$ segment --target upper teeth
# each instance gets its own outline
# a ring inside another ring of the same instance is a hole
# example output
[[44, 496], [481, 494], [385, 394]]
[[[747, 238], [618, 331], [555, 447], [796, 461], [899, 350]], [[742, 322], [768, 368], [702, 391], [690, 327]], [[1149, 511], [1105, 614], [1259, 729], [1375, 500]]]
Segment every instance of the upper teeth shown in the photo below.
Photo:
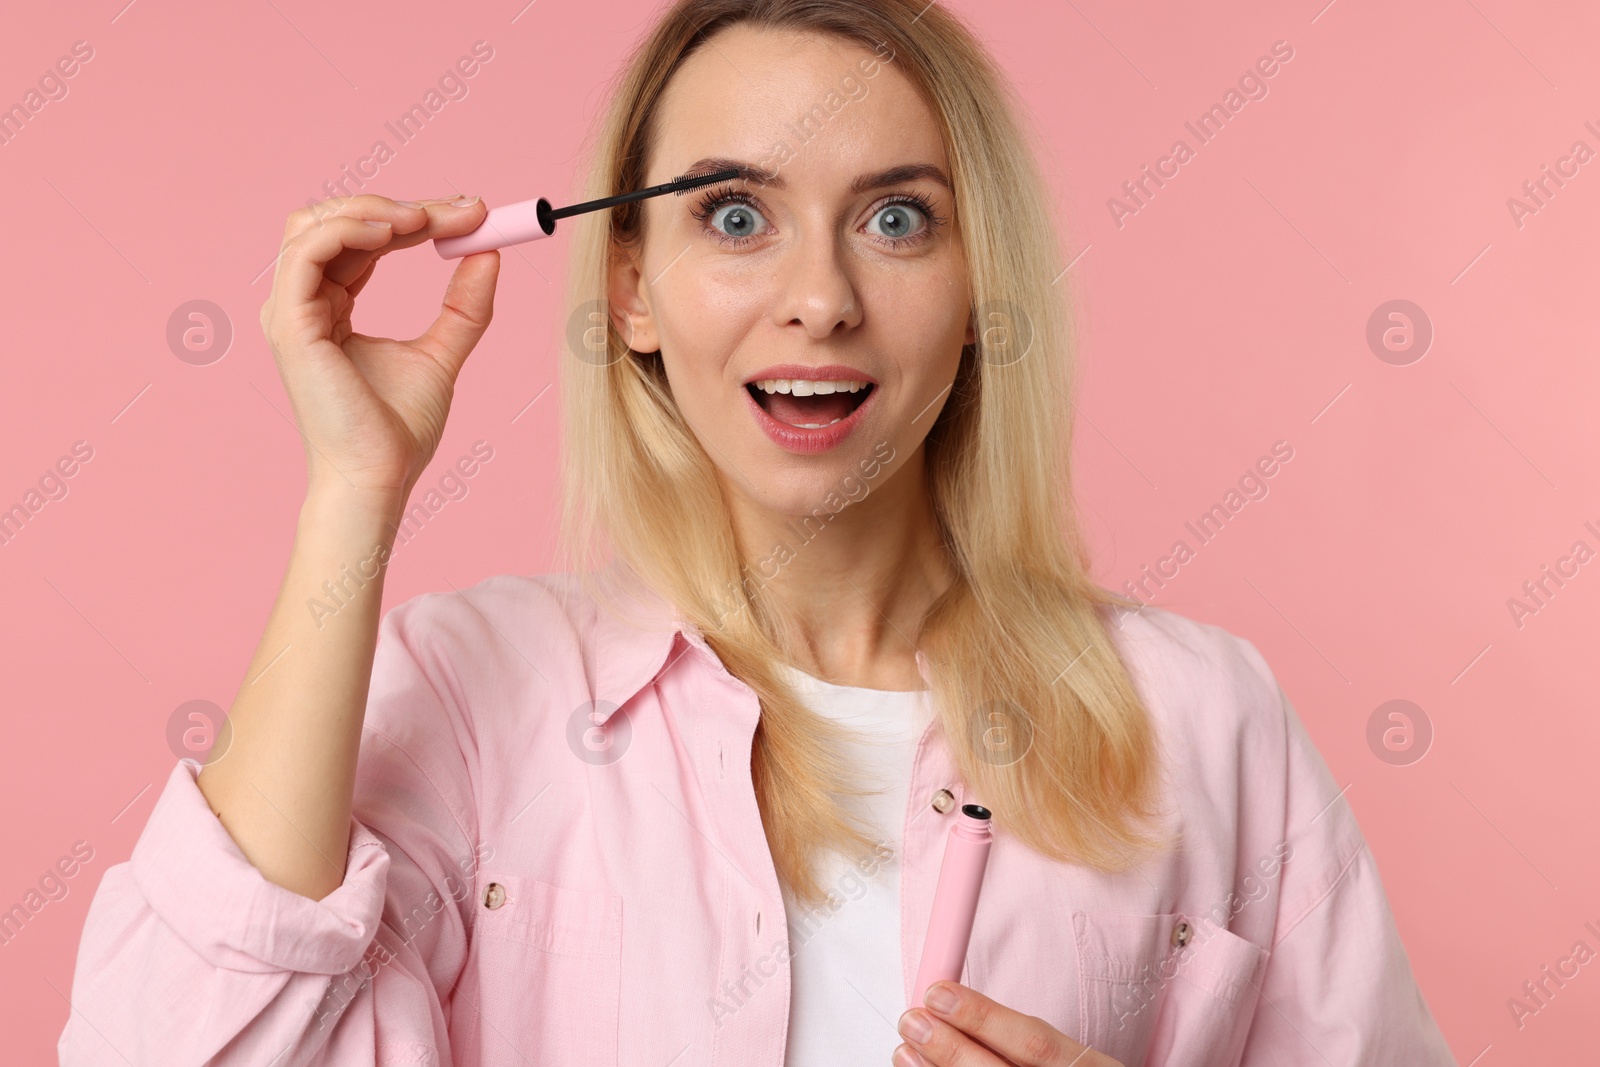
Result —
[[768, 393], [783, 393], [797, 395], [827, 394], [837, 392], [856, 392], [870, 384], [864, 381], [846, 380], [833, 380], [767, 379], [751, 383]]

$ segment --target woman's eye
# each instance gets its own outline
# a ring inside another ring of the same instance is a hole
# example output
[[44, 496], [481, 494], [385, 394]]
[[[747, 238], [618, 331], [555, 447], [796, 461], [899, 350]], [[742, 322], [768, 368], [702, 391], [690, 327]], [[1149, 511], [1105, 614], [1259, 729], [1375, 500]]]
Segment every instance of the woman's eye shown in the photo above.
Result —
[[765, 220], [754, 208], [744, 203], [732, 203], [716, 210], [712, 215], [711, 222], [712, 227], [728, 237], [738, 238], [751, 237], [764, 228]]
[[886, 205], [873, 215], [873, 220], [882, 220], [881, 235], [894, 240], [904, 239], [913, 235], [916, 217], [924, 215], [921, 210], [912, 205], [902, 202], [897, 202]]

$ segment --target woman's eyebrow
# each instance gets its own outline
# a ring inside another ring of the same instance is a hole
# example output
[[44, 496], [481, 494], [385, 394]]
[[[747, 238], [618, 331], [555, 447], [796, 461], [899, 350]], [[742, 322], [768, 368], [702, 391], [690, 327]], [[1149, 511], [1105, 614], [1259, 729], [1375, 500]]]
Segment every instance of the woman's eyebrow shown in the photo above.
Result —
[[[857, 176], [851, 183], [850, 188], [853, 193], [860, 193], [875, 189], [922, 179], [931, 179], [952, 190], [951, 182], [941, 168], [927, 163], [897, 165], [881, 171]], [[788, 184], [776, 171], [768, 172], [759, 166], [744, 161], [720, 157], [709, 157], [697, 161], [683, 173], [683, 177], [691, 178], [733, 169], [738, 172], [737, 179], [781, 190]]]

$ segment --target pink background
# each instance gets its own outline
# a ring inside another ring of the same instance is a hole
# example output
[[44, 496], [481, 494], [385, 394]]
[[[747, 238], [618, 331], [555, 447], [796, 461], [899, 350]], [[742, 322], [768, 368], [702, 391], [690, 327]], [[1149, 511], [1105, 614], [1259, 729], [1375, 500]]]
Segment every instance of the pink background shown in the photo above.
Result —
[[[1599, 785], [1592, 684], [1600, 562], [1589, 562], [1519, 628], [1507, 602], [1581, 540], [1600, 550], [1600, 479], [1596, 475], [1596, 224], [1600, 219], [1600, 161], [1590, 161], [1519, 228], [1506, 203], [1580, 141], [1600, 149], [1600, 75], [1592, 59], [1600, 22], [1593, 6], [1510, 2], [1146, 4], [954, 3], [987, 39], [1043, 129], [1046, 171], [1071, 227], [1062, 240], [1085, 301], [1077, 471], [1101, 581], [1118, 588], [1184, 538], [1195, 551], [1155, 602], [1250, 638], [1272, 664], [1363, 822], [1423, 990], [1462, 1065], [1567, 1062], [1592, 1042], [1600, 979], [1586, 967], [1519, 1028], [1507, 1002], [1600, 926], [1600, 858], [1584, 842]], [[622, 54], [656, 9], [629, 1], [332, 7], [293, 0], [244, 5], [25, 5], [0, 36], [0, 105], [17, 101], [80, 39], [94, 55], [0, 152], [9, 254], [0, 261], [7, 345], [0, 399], [0, 509], [19, 502], [78, 440], [94, 453], [0, 553], [8, 741], [0, 750], [1, 910], [18, 903], [81, 840], [94, 855], [0, 952], [0, 1022], [10, 1062], [52, 1062], [85, 908], [108, 865], [126, 860], [173, 759], [167, 723], [187, 700], [230, 704], [277, 592], [304, 484], [303, 450], [257, 320], [286, 216], [385, 139], [396, 152], [365, 188], [402, 199], [480, 193], [492, 204], [537, 196], [572, 203], [574, 156]], [[551, 570], [557, 365], [564, 239], [504, 253], [496, 322], [463, 371], [447, 435], [419, 495], [483, 439], [494, 455], [394, 558], [385, 604], [499, 573]], [[412, 337], [432, 319], [450, 267], [424, 248], [386, 260], [356, 317], [362, 331]], [[1416, 302], [1434, 327], [1431, 348], [1407, 366], [1381, 361], [1365, 340], [1369, 316], [1393, 298]], [[224, 357], [201, 367], [178, 359], [166, 338], [169, 316], [200, 298], [221, 306], [236, 333]], [[1435, 734], [1424, 759], [1389, 764], [1366, 739], [1374, 709], [1397, 698], [1418, 704]], [[1208, 145], [1185, 129], [1281, 39], [1295, 54]], [[385, 124], [416, 102], [480, 39], [494, 54], [411, 142], [401, 145]], [[1208, 545], [1186, 529], [1280, 440], [1294, 455]], [[1197, 154], [1120, 228], [1106, 203], [1181, 136]]]

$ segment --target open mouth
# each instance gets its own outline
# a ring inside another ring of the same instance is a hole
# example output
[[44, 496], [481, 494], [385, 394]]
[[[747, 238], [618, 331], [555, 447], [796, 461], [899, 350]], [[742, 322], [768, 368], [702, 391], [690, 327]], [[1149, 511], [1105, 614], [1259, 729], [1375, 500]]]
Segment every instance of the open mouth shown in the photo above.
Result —
[[842, 391], [806, 395], [778, 392], [769, 393], [753, 382], [745, 386], [760, 407], [777, 421], [800, 428], [815, 429], [828, 426], [847, 417], [862, 404], [875, 386], [869, 382], [856, 392]]

